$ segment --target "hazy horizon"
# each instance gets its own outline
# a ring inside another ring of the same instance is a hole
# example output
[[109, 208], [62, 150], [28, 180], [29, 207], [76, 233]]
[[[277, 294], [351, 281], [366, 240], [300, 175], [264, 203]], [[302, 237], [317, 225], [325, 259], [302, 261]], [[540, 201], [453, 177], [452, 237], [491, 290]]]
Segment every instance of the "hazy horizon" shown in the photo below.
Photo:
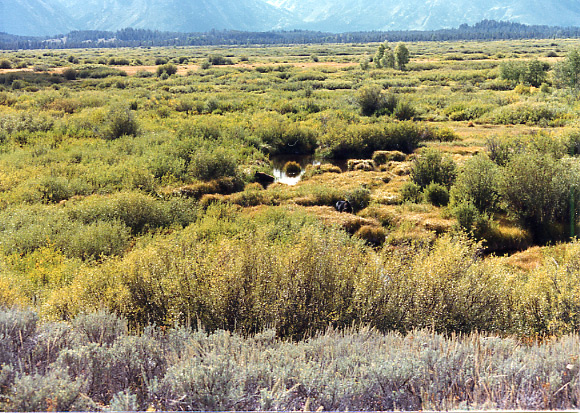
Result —
[[16, 35], [31, 35], [35, 36], [63, 34], [75, 30], [93, 30], [114, 31], [129, 27], [133, 28], [181, 32], [204, 32], [212, 29], [223, 30], [261, 31], [302, 29], [337, 33], [359, 31], [416, 30], [433, 30], [458, 27], [462, 24], [473, 24], [483, 20], [509, 21], [534, 25], [565, 26], [576, 26], [580, 19], [580, 6], [565, 0], [544, 4], [538, 1], [515, 0], [500, 2], [496, 0], [484, 0], [475, 4], [466, 0], [443, 1], [439, 0], [410, 0], [404, 3], [392, 0], [206, 0], [185, 1], [175, 0], [163, 0], [153, 3], [143, 0], [10, 0], [0, 0], [0, 32]]

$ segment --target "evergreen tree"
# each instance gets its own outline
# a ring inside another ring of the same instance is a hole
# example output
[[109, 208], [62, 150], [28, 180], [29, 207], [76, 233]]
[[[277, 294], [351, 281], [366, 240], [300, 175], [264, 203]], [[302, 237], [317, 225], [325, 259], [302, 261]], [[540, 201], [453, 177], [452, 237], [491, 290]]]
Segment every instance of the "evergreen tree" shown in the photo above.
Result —
[[404, 43], [400, 43], [395, 47], [394, 54], [395, 66], [400, 70], [404, 70], [406, 66], [410, 59], [410, 55], [409, 51]]
[[580, 85], [580, 49], [577, 48], [570, 51], [567, 56], [565, 60], [557, 67], [556, 72], [556, 77], [558, 82], [570, 88], [576, 94]]

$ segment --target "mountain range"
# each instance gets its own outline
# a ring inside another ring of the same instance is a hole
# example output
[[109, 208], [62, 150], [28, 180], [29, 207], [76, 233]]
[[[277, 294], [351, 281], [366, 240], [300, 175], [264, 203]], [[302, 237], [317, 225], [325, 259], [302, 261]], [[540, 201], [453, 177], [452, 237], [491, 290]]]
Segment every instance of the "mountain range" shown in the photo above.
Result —
[[477, 2], [465, 0], [339, 0], [159, 0], [152, 2], [145, 0], [0, 0], [0, 32], [31, 36], [48, 36], [66, 33], [72, 30], [102, 30], [113, 31], [128, 27], [177, 32], [204, 32], [212, 29], [225, 30], [260, 31], [302, 29], [332, 32], [345, 32], [383, 30], [431, 30], [454, 27], [465, 23], [472, 24], [484, 19], [510, 21], [531, 24], [558, 26], [578, 26], [580, 22], [580, 3], [576, 0], [556, 0], [549, 2], [537, 0], [481, 0]]

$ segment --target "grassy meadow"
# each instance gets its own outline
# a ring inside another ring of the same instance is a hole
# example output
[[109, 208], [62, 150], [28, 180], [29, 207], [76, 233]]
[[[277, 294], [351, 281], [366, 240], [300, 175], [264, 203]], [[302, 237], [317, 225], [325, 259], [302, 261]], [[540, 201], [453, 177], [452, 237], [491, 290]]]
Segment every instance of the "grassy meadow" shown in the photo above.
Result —
[[[274, 410], [567, 409], [580, 407], [579, 344], [580, 312], [580, 125], [578, 40], [552, 39], [523, 41], [407, 43], [411, 59], [396, 70], [376, 54], [380, 44], [0, 51], [0, 408], [7, 410], [159, 409], [182, 410]], [[282, 158], [287, 174], [302, 174], [296, 185], [263, 182]], [[333, 205], [348, 199], [354, 213], [339, 213]]]

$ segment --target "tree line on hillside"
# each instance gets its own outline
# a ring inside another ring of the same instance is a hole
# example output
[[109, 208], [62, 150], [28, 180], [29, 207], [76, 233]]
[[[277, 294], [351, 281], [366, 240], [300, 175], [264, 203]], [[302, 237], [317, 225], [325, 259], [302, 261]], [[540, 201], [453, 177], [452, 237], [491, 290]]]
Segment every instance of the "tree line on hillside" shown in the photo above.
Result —
[[113, 32], [101, 31], [74, 31], [67, 34], [51, 37], [27, 37], [0, 33], [0, 49], [8, 50], [19, 49], [43, 49], [107, 47], [186, 46], [229, 45], [264, 44], [268, 45], [285, 44], [330, 43], [361, 43], [390, 41], [394, 42], [405, 41], [434, 41], [524, 39], [555, 38], [573, 38], [580, 37], [580, 27], [567, 27], [528, 25], [518, 23], [489, 20], [484, 20], [472, 26], [464, 24], [458, 28], [427, 31], [383, 31], [332, 33], [301, 30], [260, 32], [248, 32], [232, 30], [214, 30], [203, 33], [184, 33], [128, 28]]

